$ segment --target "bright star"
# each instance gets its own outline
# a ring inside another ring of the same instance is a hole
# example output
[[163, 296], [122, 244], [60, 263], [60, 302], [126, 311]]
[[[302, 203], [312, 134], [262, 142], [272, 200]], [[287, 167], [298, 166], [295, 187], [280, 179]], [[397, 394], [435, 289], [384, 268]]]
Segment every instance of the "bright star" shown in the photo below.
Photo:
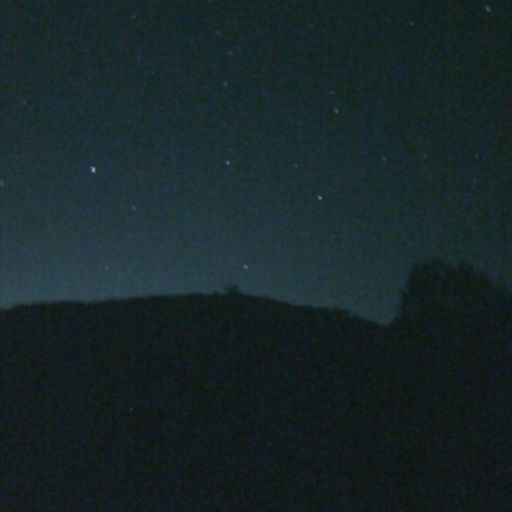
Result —
[[90, 166], [89, 169], [92, 174], [96, 174], [96, 166]]

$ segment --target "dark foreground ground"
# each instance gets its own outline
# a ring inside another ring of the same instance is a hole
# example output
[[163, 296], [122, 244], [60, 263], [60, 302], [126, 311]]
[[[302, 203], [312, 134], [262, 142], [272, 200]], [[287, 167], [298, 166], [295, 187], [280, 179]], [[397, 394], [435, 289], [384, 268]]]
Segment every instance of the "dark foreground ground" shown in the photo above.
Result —
[[1, 478], [0, 511], [67, 511], [429, 511], [509, 511], [511, 487], [511, 328], [507, 309], [488, 317], [440, 317], [432, 321], [399, 321], [385, 328], [336, 311], [308, 308], [237, 294], [146, 299], [92, 304], [60, 304], [20, 307], [0, 314], [1, 391]]

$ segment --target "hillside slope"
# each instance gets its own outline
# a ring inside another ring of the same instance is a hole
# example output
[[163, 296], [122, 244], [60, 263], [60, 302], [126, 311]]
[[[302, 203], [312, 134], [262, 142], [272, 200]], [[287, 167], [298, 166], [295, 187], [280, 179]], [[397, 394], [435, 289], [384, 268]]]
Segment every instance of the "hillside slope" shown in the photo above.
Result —
[[470, 510], [499, 509], [506, 492], [510, 434], [508, 428], [509, 353], [488, 339], [488, 348], [460, 360], [460, 346], [429, 343], [413, 330], [384, 328], [339, 311], [297, 306], [239, 294], [142, 299], [88, 304], [68, 303], [19, 307], [0, 314], [2, 387], [2, 510], [42, 511], [47, 510], [163, 511], [174, 510], [354, 510]]

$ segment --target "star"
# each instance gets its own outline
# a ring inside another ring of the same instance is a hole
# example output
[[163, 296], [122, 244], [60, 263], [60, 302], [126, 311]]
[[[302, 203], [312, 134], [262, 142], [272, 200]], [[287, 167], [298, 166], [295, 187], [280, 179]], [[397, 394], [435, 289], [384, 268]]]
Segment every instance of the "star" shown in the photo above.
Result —
[[231, 165], [231, 161], [229, 160], [225, 160], [225, 165], [229, 167]]
[[487, 4], [487, 5], [484, 6], [485, 11], [490, 14], [492, 12], [492, 8], [491, 6]]
[[248, 270], [249, 266], [248, 264], [243, 264], [243, 268], [244, 270]]
[[317, 194], [317, 200], [319, 201], [323, 201], [323, 195], [319, 194], [318, 196]]
[[5, 186], [5, 181], [2, 179], [0, 179], [0, 188], [4, 188]]
[[91, 173], [92, 174], [96, 174], [97, 171], [96, 166], [90, 166], [89, 169]]

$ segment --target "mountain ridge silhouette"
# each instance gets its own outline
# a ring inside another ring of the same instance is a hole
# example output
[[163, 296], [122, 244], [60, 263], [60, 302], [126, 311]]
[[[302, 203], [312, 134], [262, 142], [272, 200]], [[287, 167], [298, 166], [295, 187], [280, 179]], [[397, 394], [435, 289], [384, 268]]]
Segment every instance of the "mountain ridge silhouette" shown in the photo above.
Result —
[[500, 510], [508, 502], [510, 446], [511, 332], [509, 318], [497, 307], [497, 323], [475, 319], [469, 332], [459, 312], [431, 316], [441, 327], [432, 330], [423, 316], [382, 326], [352, 315], [343, 310], [293, 305], [271, 299], [236, 293], [141, 298], [93, 303], [67, 302], [16, 307], [0, 312], [0, 337], [2, 417], [2, 458], [5, 469], [0, 504], [4, 510], [305, 510], [464, 510]]

